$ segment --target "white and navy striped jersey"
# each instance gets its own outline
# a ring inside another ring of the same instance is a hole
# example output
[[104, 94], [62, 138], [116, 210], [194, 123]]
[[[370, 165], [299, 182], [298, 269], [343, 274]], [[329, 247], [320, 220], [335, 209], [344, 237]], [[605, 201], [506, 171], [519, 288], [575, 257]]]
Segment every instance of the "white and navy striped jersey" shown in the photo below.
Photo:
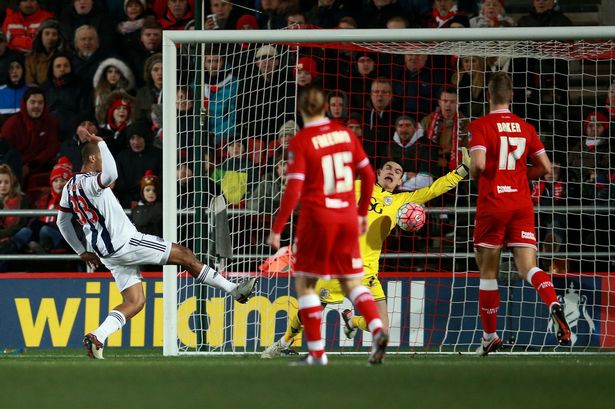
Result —
[[128, 242], [138, 231], [126, 215], [122, 207], [110, 188], [106, 188], [101, 181], [101, 173], [97, 172], [76, 173], [63, 188], [59, 210], [72, 213], [82, 227], [87, 241], [100, 257], [105, 257], [114, 253]]

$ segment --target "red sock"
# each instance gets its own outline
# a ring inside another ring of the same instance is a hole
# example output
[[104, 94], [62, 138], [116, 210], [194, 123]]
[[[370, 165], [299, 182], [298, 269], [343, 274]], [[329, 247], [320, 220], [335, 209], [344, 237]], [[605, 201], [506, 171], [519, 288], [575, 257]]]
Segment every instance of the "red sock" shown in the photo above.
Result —
[[319, 297], [315, 294], [310, 294], [299, 297], [298, 301], [299, 307], [299, 315], [303, 324], [308, 346], [309, 353], [316, 358], [320, 358], [324, 353], [324, 342], [321, 337], [321, 327], [322, 309]]
[[497, 316], [500, 300], [500, 295], [496, 279], [480, 279], [479, 296], [479, 309], [484, 332], [488, 334], [492, 334], [497, 332]]
[[550, 278], [547, 273], [537, 267], [533, 267], [535, 268], [530, 269], [527, 276], [527, 281], [534, 287], [545, 304], [550, 309], [553, 303], [558, 303], [557, 296], [552, 282]]
[[374, 335], [383, 330], [383, 326], [382, 321], [377, 310], [376, 304], [370, 291], [365, 287], [360, 285], [356, 287], [350, 292], [349, 297], [359, 312], [364, 318], [369, 331]]

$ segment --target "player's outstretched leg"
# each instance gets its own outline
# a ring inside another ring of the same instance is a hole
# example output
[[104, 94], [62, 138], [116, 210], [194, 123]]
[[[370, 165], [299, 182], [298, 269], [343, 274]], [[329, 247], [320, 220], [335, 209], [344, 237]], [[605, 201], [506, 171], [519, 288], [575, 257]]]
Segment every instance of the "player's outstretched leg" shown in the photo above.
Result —
[[567, 345], [570, 343], [571, 333], [569, 325], [565, 317], [564, 311], [561, 305], [559, 303], [553, 305], [551, 309], [551, 316], [554, 326], [554, 331], [559, 344], [562, 345]]
[[100, 342], [94, 334], [88, 333], [83, 340], [83, 344], [86, 349], [88, 356], [93, 359], [104, 359], [103, 354], [103, 343]]
[[234, 299], [234, 300], [242, 304], [247, 302], [249, 298], [252, 294], [256, 285], [257, 278], [251, 278], [245, 279], [239, 282], [234, 289], [229, 292]]

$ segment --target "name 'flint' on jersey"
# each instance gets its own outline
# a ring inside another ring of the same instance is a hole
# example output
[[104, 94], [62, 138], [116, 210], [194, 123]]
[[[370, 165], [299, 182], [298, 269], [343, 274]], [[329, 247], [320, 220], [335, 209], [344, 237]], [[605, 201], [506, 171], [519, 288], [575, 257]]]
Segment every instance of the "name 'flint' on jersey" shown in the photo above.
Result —
[[312, 142], [315, 149], [325, 148], [336, 144], [345, 143], [351, 143], [350, 135], [345, 131], [335, 131], [332, 132], [312, 137]]

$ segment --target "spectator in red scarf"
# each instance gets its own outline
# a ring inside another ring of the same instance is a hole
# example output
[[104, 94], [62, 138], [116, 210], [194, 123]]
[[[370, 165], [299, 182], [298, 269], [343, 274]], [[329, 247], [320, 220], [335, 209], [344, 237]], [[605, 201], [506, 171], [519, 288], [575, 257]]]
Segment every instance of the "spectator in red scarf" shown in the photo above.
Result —
[[48, 111], [44, 92], [37, 87], [27, 89], [21, 101], [21, 110], [10, 118], [3, 124], [1, 132], [2, 137], [19, 152], [22, 158], [22, 178], [27, 179], [30, 173], [49, 171], [52, 166], [53, 160], [57, 154], [60, 146], [59, 135], [59, 123]]
[[41, 23], [46, 20], [53, 17], [53, 13], [40, 8], [38, 0], [19, 0], [18, 10], [6, 9], [7, 14], [3, 24], [2, 28], [8, 39], [8, 44], [9, 48], [22, 53], [29, 53], [32, 49], [32, 44]]
[[422, 26], [426, 28], [448, 28], [451, 20], [458, 15], [457, 0], [434, 0], [434, 5], [431, 11], [423, 16]]
[[[166, 12], [162, 15], [159, 16], [159, 20], [164, 30], [184, 30], [186, 25], [189, 21], [194, 19], [194, 0], [166, 0], [167, 5]], [[160, 1], [155, 1], [154, 7], [159, 7]]]
[[97, 111], [97, 120], [101, 125], [99, 134], [105, 141], [114, 157], [123, 149], [127, 146], [126, 128], [132, 123], [133, 115], [135, 108], [135, 98], [124, 91], [114, 91], [108, 96], [106, 100]]
[[432, 167], [436, 166], [441, 169], [434, 168], [430, 173], [436, 177], [440, 176], [449, 172], [457, 167], [458, 160], [457, 156], [459, 147], [463, 146], [465, 131], [467, 124], [463, 118], [459, 118], [457, 114], [457, 104], [458, 100], [456, 90], [453, 86], [446, 86], [441, 91], [436, 110], [421, 120], [420, 124], [425, 131], [425, 137], [435, 144], [439, 147], [439, 158], [429, 158], [432, 163]]

